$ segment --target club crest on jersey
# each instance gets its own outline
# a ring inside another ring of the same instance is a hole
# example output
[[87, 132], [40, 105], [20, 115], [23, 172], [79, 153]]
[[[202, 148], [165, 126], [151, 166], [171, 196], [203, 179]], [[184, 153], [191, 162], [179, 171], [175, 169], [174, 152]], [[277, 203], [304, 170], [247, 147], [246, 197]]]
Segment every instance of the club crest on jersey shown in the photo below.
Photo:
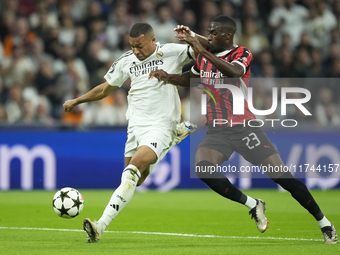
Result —
[[239, 59], [240, 63], [241, 61], [242, 63], [247, 61], [247, 58], [246, 57], [241, 57], [243, 58]]
[[162, 51], [158, 51], [157, 53], [156, 51], [156, 57], [159, 58], [163, 57], [163, 55], [164, 55]]

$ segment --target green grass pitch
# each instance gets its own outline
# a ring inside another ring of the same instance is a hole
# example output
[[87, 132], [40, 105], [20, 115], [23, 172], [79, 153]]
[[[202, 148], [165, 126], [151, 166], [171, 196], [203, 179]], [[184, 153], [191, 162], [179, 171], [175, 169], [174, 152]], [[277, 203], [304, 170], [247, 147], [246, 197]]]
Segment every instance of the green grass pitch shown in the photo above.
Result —
[[[272, 254], [300, 254], [340, 254], [340, 245], [323, 245], [323, 237], [313, 217], [292, 198], [289, 193], [272, 190], [250, 190], [245, 192], [251, 196], [263, 199], [267, 204], [266, 215], [270, 222], [268, 230], [264, 234], [258, 233], [254, 220], [251, 220], [246, 207], [223, 198], [209, 190], [180, 190], [164, 193], [153, 191], [142, 193], [136, 193], [131, 201], [111, 224], [103, 235], [99, 243], [95, 244], [85, 244], [86, 233], [82, 231], [82, 222], [84, 218], [98, 219], [101, 215], [112, 194], [112, 190], [79, 190], [83, 195], [85, 203], [82, 213], [74, 219], [64, 219], [57, 216], [52, 209], [52, 199], [55, 192], [39, 191], [26, 192], [18, 191], [0, 192], [0, 254], [131, 254]], [[340, 229], [340, 190], [317, 191], [313, 189], [312, 193], [329, 220]]]

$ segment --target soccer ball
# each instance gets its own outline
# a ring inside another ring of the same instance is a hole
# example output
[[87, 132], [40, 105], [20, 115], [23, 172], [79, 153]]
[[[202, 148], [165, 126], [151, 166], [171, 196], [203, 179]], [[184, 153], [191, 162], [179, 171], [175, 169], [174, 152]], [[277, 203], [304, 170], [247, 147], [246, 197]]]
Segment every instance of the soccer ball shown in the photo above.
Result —
[[67, 218], [68, 219], [73, 218], [80, 214], [84, 206], [84, 201], [83, 197], [78, 190], [69, 187], [65, 187], [58, 191], [56, 193], [53, 198], [53, 208], [57, 215], [63, 218]]

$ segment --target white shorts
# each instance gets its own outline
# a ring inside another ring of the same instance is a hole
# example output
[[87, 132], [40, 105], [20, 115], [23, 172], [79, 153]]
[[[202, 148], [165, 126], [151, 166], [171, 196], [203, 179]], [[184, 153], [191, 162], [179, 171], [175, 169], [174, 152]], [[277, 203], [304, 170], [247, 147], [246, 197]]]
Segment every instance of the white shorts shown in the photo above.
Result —
[[125, 157], [132, 157], [136, 152], [138, 147], [145, 145], [153, 150], [157, 156], [157, 162], [159, 162], [166, 154], [172, 145], [175, 138], [177, 134], [176, 127], [176, 122], [169, 125], [161, 124], [155, 124], [147, 126], [134, 126], [128, 127], [128, 133], [127, 140], [125, 146]]

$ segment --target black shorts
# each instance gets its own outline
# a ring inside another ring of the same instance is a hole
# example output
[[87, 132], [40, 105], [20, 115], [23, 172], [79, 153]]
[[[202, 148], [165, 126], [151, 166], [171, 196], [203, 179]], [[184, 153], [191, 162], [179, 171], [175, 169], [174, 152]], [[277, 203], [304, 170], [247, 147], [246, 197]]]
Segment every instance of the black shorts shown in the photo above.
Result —
[[227, 161], [233, 152], [235, 151], [242, 155], [246, 160], [255, 165], [259, 165], [263, 160], [274, 154], [278, 154], [278, 151], [261, 128], [259, 127], [245, 127], [241, 125], [238, 125], [231, 128], [226, 128], [218, 130], [209, 129], [207, 134], [199, 144], [197, 149], [201, 147], [205, 147], [221, 152], [225, 157], [224, 161]]

